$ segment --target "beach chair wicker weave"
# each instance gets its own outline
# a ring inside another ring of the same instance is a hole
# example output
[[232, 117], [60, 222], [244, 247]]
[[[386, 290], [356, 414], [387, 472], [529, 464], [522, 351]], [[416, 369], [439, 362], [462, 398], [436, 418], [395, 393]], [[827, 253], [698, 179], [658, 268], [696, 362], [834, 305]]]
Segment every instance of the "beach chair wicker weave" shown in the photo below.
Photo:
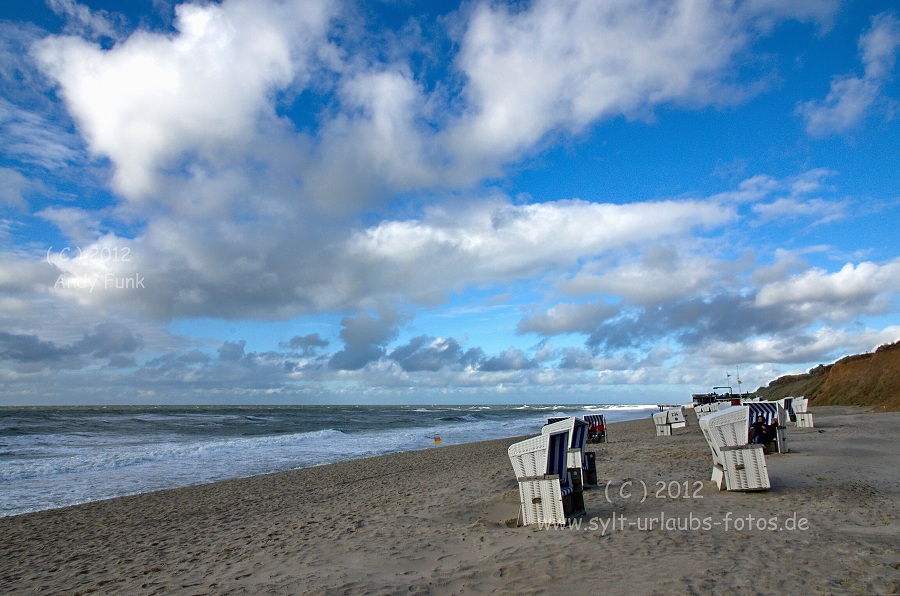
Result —
[[762, 444], [748, 444], [748, 436], [750, 409], [746, 406], [730, 406], [700, 419], [700, 426], [712, 452], [713, 460], [713, 470], [711, 479], [716, 482], [720, 490], [724, 487], [728, 490], [763, 490], [771, 488]]
[[569, 443], [569, 433], [564, 430], [545, 434], [516, 443], [509, 447], [508, 453], [518, 480], [520, 497], [520, 511], [524, 526], [538, 523], [545, 524], [565, 524], [567, 517], [575, 513], [572, 503], [572, 487], [569, 481], [566, 466], [566, 460]]

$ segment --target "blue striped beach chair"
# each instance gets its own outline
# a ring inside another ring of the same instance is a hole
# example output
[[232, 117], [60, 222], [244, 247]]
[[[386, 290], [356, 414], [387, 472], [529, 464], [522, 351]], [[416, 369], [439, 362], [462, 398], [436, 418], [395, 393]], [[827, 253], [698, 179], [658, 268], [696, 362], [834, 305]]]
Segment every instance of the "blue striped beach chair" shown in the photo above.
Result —
[[751, 424], [757, 417], [762, 416], [767, 425], [776, 424], [775, 450], [779, 453], [787, 453], [788, 449], [786, 441], [786, 422], [787, 418], [784, 408], [777, 402], [750, 402], [745, 404], [749, 409], [749, 419]]
[[[582, 492], [588, 465], [585, 448], [589, 427], [588, 422], [576, 417], [569, 417], [565, 418], [548, 418], [548, 423], [542, 427], [542, 435], [563, 430], [569, 432], [570, 441], [567, 458], [567, 467], [575, 493]], [[575, 495], [574, 499], [577, 510], [580, 495]]]
[[604, 415], [587, 415], [582, 418], [589, 426], [589, 431], [588, 440], [595, 443], [608, 442], [608, 430]]
[[518, 481], [520, 500], [520, 515], [524, 525], [539, 524], [565, 524], [568, 517], [583, 513], [583, 504], [579, 511], [575, 509], [573, 501], [573, 487], [569, 479], [566, 465], [570, 441], [568, 430], [559, 430], [521, 441], [510, 446], [508, 453]]

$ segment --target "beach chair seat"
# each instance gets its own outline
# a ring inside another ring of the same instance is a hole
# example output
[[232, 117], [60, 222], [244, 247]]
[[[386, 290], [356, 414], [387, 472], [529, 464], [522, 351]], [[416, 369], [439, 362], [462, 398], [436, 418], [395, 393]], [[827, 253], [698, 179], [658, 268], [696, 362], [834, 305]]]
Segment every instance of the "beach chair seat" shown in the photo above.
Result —
[[520, 509], [523, 525], [539, 524], [565, 524], [567, 518], [584, 512], [583, 498], [579, 499], [582, 493], [575, 493], [566, 468], [566, 462], [569, 443], [569, 433], [565, 430], [559, 430], [521, 441], [510, 446], [508, 452], [519, 485]]
[[713, 459], [713, 469], [711, 478], [720, 489], [736, 491], [764, 490], [770, 488], [769, 478], [762, 444], [749, 444], [748, 437], [750, 410], [749, 406], [730, 406], [700, 419], [700, 426], [711, 450]]

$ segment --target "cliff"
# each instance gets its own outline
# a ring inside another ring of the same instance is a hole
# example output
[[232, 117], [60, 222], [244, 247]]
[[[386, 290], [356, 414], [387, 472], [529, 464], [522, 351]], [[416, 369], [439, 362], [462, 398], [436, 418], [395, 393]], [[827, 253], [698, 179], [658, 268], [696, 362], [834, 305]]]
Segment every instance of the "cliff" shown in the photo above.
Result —
[[880, 346], [875, 352], [845, 357], [832, 364], [817, 366], [805, 374], [784, 376], [772, 381], [765, 387], [758, 388], [756, 394], [766, 399], [777, 399], [788, 396], [806, 396], [811, 406], [826, 405], [851, 405], [874, 406], [875, 411], [900, 411], [900, 341]]

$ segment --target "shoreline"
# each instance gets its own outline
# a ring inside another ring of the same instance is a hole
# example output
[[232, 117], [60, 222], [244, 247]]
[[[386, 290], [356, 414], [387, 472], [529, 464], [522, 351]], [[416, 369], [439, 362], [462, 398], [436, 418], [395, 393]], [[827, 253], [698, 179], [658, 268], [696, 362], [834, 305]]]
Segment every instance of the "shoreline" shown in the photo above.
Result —
[[[533, 594], [564, 586], [598, 586], [635, 592], [724, 590], [888, 593], [900, 590], [900, 508], [899, 413], [869, 413], [865, 407], [813, 407], [816, 428], [787, 430], [791, 453], [766, 456], [773, 489], [759, 493], [718, 492], [709, 480], [711, 456], [692, 412], [691, 425], [670, 437], [656, 437], [649, 418], [610, 424], [611, 444], [593, 444], [601, 486], [585, 489], [586, 513], [579, 528], [549, 530], [516, 526], [519, 490], [505, 449], [522, 437], [436, 447], [129, 496], [0, 518], [0, 588], [5, 591], [173, 593], [314, 593], [510, 591]], [[806, 529], [787, 529], [783, 523], [790, 518], [808, 520]], [[710, 520], [708, 529], [688, 527], [691, 519]]]
[[[200, 410], [177, 408], [148, 409], [141, 407], [121, 409], [74, 408], [0, 412], [0, 423], [6, 422], [8, 428], [23, 427], [24, 434], [11, 433], [3, 454], [4, 469], [0, 481], [0, 518], [109, 499], [314, 466], [378, 455], [433, 448], [437, 436], [444, 446], [530, 433], [543, 416], [561, 412], [556, 406], [542, 406], [539, 411], [520, 412], [520, 407], [498, 406], [431, 407], [410, 406], [366, 408], [364, 414], [359, 408], [294, 406], [282, 408], [251, 407], [236, 410], [230, 407], [203, 408], [200, 420], [190, 417]], [[642, 417], [648, 406], [612, 406], [598, 408], [614, 420]], [[387, 420], [398, 420], [398, 425], [386, 424]], [[46, 422], [48, 437], [43, 436]]]

